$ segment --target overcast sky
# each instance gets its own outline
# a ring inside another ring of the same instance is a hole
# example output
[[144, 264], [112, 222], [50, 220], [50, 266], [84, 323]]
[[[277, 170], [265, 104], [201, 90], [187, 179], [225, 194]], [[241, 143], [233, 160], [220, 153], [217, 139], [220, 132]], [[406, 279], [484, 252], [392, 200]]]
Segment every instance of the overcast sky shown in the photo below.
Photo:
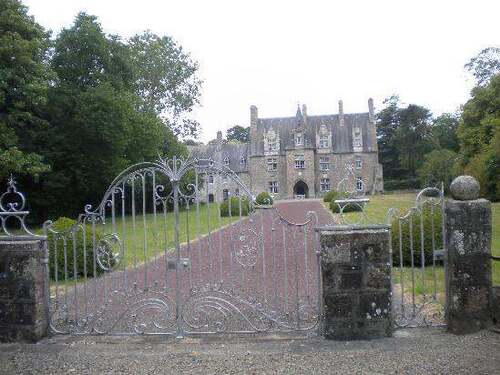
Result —
[[127, 37], [147, 29], [159, 34], [168, 34], [178, 41], [200, 64], [200, 76], [204, 81], [201, 106], [193, 115], [202, 125], [201, 141], [213, 139], [217, 130], [224, 130], [236, 124], [249, 126], [249, 105], [258, 105], [260, 117], [290, 116], [295, 114], [297, 102], [307, 104], [310, 115], [338, 113], [338, 100], [343, 99], [345, 112], [366, 112], [368, 97], [374, 98], [376, 109], [380, 109], [384, 98], [394, 93], [399, 94], [403, 102], [427, 106], [436, 114], [454, 111], [468, 98], [473, 82], [462, 66], [483, 48], [500, 45], [500, 0], [450, 1], [405, 0], [348, 1], [202, 0], [137, 0], [23, 0], [39, 23], [55, 32], [70, 26], [78, 11], [83, 10], [98, 17], [105, 31]]

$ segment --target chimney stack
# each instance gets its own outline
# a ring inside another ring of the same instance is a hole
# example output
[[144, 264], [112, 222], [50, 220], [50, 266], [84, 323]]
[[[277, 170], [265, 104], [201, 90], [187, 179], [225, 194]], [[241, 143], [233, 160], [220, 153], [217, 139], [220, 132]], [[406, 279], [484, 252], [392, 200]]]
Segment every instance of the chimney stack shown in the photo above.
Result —
[[344, 126], [344, 116], [343, 105], [343, 101], [341, 100], [340, 99], [338, 103], [339, 105], [339, 118], [340, 126]]
[[222, 141], [222, 131], [217, 131], [217, 139], [219, 142]]
[[368, 99], [369, 116], [369, 120], [370, 122], [374, 122], [375, 120], [374, 108], [373, 99], [371, 98]]

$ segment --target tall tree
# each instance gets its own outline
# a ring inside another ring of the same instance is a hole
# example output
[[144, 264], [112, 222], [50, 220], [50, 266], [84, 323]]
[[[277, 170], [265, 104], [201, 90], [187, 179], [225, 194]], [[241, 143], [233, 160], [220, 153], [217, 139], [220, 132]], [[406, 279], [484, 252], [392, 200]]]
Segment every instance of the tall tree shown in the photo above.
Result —
[[485, 87], [478, 86], [472, 90], [472, 98], [464, 105], [462, 116], [458, 130], [461, 149], [462, 162], [466, 172], [475, 176], [480, 182], [483, 195], [492, 200], [500, 200], [500, 85], [500, 74], [496, 74]]
[[500, 48], [493, 47], [489, 47], [484, 49], [476, 56], [469, 61], [464, 67], [475, 77], [478, 86], [483, 86], [487, 85], [491, 78], [496, 75], [500, 73]]
[[43, 187], [40, 194], [34, 194], [42, 216], [73, 215], [80, 213], [85, 203], [97, 203], [111, 180], [127, 166], [142, 161], [153, 160], [167, 148], [173, 149], [177, 141], [155, 113], [139, 110], [143, 100], [134, 92], [132, 69], [126, 48], [117, 37], [105, 35], [96, 17], [80, 12], [71, 27], [62, 31], [55, 40], [52, 65], [59, 78], [49, 92], [48, 112], [52, 128], [47, 156], [53, 166], [53, 172], [42, 181]]
[[78, 90], [82, 90], [97, 86], [105, 82], [109, 83], [116, 89], [131, 89], [133, 82], [132, 68], [128, 60], [128, 54], [126, 46], [115, 36], [107, 37], [104, 33], [100, 24], [95, 16], [81, 12], [76, 16], [73, 26], [62, 30], [55, 41], [54, 54], [51, 63], [53, 70], [57, 73], [59, 85]]
[[399, 124], [399, 109], [400, 101], [398, 95], [393, 95], [390, 97], [385, 99], [382, 103], [386, 106], [377, 115], [377, 133], [379, 156], [379, 161], [384, 167], [384, 177], [388, 179], [394, 179], [400, 177], [401, 168], [398, 156], [398, 152], [395, 141], [395, 134]]
[[240, 141], [238, 142], [246, 143], [250, 142], [250, 127], [245, 127], [247, 128], [237, 125], [226, 130], [226, 139], [229, 140]]
[[395, 141], [398, 152], [401, 167], [405, 169], [407, 176], [412, 177], [416, 177], [417, 170], [423, 161], [423, 155], [427, 152], [431, 150], [431, 145], [430, 141], [431, 135], [431, 122], [432, 114], [427, 108], [420, 106], [411, 104], [406, 108], [399, 109], [399, 118], [400, 122], [395, 134]]
[[460, 118], [458, 114], [450, 113], [443, 113], [432, 121], [432, 137], [435, 148], [441, 148], [451, 150], [455, 152], [459, 152], [459, 142], [457, 132], [458, 127]]
[[27, 14], [27, 8], [16, 0], [0, 0], [0, 179], [4, 177], [9, 173], [24, 174], [35, 176], [48, 170], [49, 166], [39, 153], [35, 151], [44, 140], [44, 133], [48, 126], [44, 118], [43, 113], [47, 98], [48, 83], [52, 76], [46, 61], [49, 44], [48, 33]]
[[143, 100], [142, 109], [153, 112], [161, 116], [175, 134], [196, 137], [199, 129], [199, 124], [188, 116], [195, 106], [199, 103], [201, 84], [201, 80], [197, 77], [198, 65], [173, 39], [168, 36], [161, 37], [148, 31], [131, 38], [129, 42], [130, 54], [135, 77], [134, 86], [137, 93]]

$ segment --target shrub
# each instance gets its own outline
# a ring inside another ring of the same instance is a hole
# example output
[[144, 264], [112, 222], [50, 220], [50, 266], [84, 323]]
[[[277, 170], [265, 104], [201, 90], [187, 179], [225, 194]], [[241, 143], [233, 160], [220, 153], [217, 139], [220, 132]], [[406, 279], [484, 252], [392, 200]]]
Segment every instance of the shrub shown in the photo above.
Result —
[[335, 200], [338, 199], [339, 195], [339, 193], [334, 190], [331, 190], [324, 195], [323, 200], [325, 202], [330, 202]]
[[240, 201], [241, 203], [241, 216], [248, 216], [249, 210], [249, 203], [247, 198], [239, 197], [232, 196], [232, 197], [224, 201], [220, 206], [221, 216], [226, 217], [230, 216], [229, 213], [229, 202], [231, 206], [231, 217], [238, 217], [240, 214]]
[[[433, 253], [432, 244], [432, 222], [434, 222], [434, 228], [435, 250], [443, 249], [442, 240], [442, 215], [440, 207], [435, 207], [433, 214], [428, 204], [423, 207], [422, 211], [414, 211], [407, 220], [401, 221], [401, 239], [403, 262], [403, 266], [411, 266], [410, 229], [410, 217], [412, 221], [413, 253], [414, 266], [421, 266], [421, 230], [420, 225], [422, 217], [423, 223], [424, 251], [425, 266], [432, 264]], [[391, 236], [392, 241], [393, 261], [394, 266], [400, 266], [400, 256], [399, 227], [398, 220], [394, 219], [392, 223]]]
[[414, 178], [408, 178], [410, 179], [392, 180], [384, 180], [384, 190], [388, 191], [399, 190], [418, 189], [420, 186], [418, 179]]
[[[343, 208], [343, 213], [354, 212], [358, 212], [362, 211], [362, 207], [357, 204], [348, 204]], [[339, 198], [336, 198], [330, 201], [330, 210], [334, 213], [340, 213], [340, 209], [339, 205], [334, 200]]]
[[261, 193], [257, 195], [256, 200], [255, 200], [257, 204], [262, 205], [272, 205], [273, 203], [273, 199], [268, 192], [262, 192]]
[[[84, 265], [85, 261], [84, 246], [84, 237], [83, 230], [85, 230], [86, 250], [86, 277], [94, 277], [94, 259], [92, 230], [89, 226], [79, 227], [75, 230], [74, 235], [71, 229], [76, 223], [76, 221], [63, 216], [53, 223], [51, 228], [59, 234], [48, 232], [49, 262], [49, 269], [51, 278], [55, 280], [55, 272], [56, 266], [55, 257], [57, 260], [58, 280], [64, 280], [65, 276], [65, 259], [64, 244], [66, 244], [66, 266], [68, 279], [74, 279], [74, 257], [76, 254], [76, 273], [78, 277], [84, 277]], [[96, 276], [104, 272], [98, 264], [96, 266]], [[98, 244], [101, 238], [101, 234], [96, 232], [96, 244]], [[75, 240], [75, 245], [72, 240]]]

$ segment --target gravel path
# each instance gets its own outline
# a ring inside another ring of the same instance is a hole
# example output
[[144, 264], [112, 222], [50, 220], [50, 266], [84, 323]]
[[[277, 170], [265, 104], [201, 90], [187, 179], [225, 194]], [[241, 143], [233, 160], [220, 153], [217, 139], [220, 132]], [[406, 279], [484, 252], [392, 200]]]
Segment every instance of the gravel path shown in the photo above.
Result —
[[500, 374], [500, 335], [490, 331], [464, 336], [455, 336], [438, 329], [405, 329], [396, 333], [395, 337], [371, 341], [351, 341], [343, 342], [327, 341], [320, 338], [294, 339], [279, 337], [260, 337], [196, 339], [192, 338], [180, 340], [163, 337], [95, 337], [73, 338], [65, 336], [45, 340], [38, 344], [0, 344], [0, 373], [7, 374], [170, 374], [357, 374]]
[[[318, 268], [316, 252], [316, 234], [313, 227], [333, 223], [333, 217], [318, 200], [278, 202], [275, 209], [261, 209], [258, 213], [210, 234], [196, 241], [192, 240], [181, 247], [181, 257], [186, 259], [186, 266], [173, 267], [174, 255], [161, 256], [150, 262], [126, 271], [116, 271], [99, 278], [78, 285], [77, 289], [71, 288], [60, 295], [54, 320], [56, 328], [63, 332], [72, 331], [82, 333], [92, 330], [105, 333], [176, 333], [176, 299], [180, 298], [183, 330], [190, 332], [239, 332], [305, 330], [313, 328], [317, 321]], [[312, 210], [316, 215], [308, 215]]]

